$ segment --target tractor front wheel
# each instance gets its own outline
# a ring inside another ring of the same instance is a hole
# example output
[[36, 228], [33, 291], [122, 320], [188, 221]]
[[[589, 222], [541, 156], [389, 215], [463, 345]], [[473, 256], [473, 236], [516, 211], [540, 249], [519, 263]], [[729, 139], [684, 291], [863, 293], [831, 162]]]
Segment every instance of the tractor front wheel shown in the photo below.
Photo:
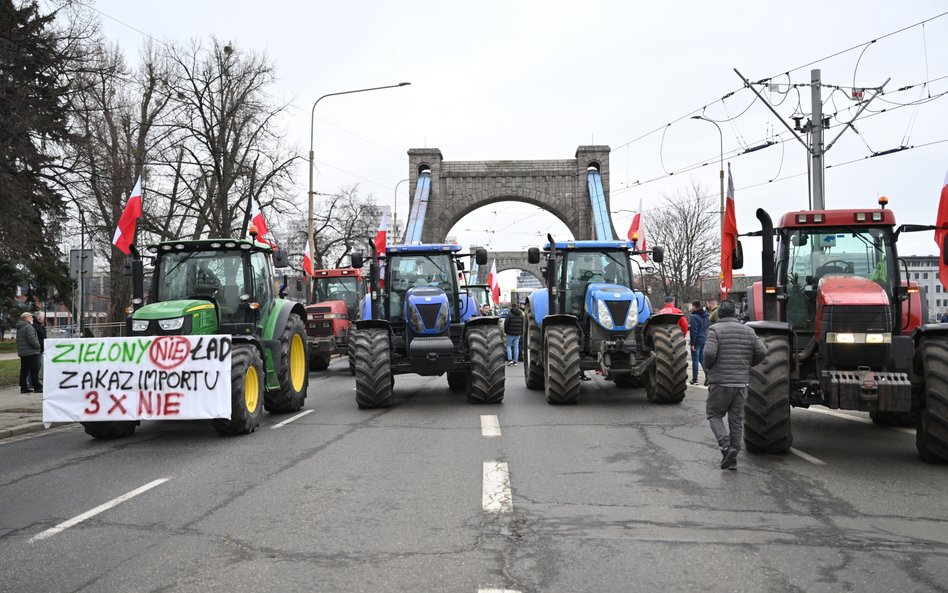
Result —
[[139, 421], [107, 421], [105, 422], [83, 422], [81, 423], [86, 433], [94, 438], [107, 440], [125, 437], [134, 434]]
[[578, 327], [565, 325], [548, 327], [544, 337], [545, 365], [545, 392], [548, 404], [556, 405], [577, 403], [580, 392], [580, 339]]
[[918, 452], [924, 461], [931, 463], [948, 463], [948, 340], [943, 336], [923, 337], [915, 354], [916, 358], [921, 361], [922, 376], [924, 395], [924, 408], [920, 411], [916, 434], [916, 444]]
[[467, 381], [467, 373], [463, 371], [449, 371], [447, 374], [447, 379], [450, 391], [455, 392], [459, 392], [466, 391]]
[[260, 422], [263, 409], [264, 377], [263, 362], [257, 347], [247, 344], [235, 344], [232, 351], [231, 388], [231, 419], [218, 418], [211, 421], [216, 431], [224, 435], [245, 434], [255, 431]]
[[280, 350], [278, 360], [274, 361], [277, 366], [275, 370], [279, 384], [279, 389], [267, 395], [265, 399], [265, 408], [272, 413], [295, 412], [302, 408], [307, 394], [308, 382], [307, 355], [307, 347], [306, 336], [303, 321], [299, 316], [291, 314], [288, 318], [280, 338]]
[[[489, 403], [499, 403], [503, 401], [505, 385], [505, 355], [500, 327], [495, 325], [473, 327], [467, 333], [467, 344], [470, 360], [470, 367], [466, 379], [467, 398], [470, 403], [484, 404]], [[449, 385], [451, 380], [449, 375]]]
[[688, 348], [683, 334], [677, 324], [655, 326], [649, 329], [655, 357], [655, 363], [653, 367], [654, 383], [649, 400], [655, 403], [670, 404], [680, 403], [684, 399], [687, 388], [688, 366]]
[[359, 408], [373, 408], [390, 406], [393, 395], [393, 382], [391, 368], [391, 348], [389, 332], [381, 328], [361, 329], [350, 342], [349, 347], [355, 361], [356, 401]]
[[321, 371], [328, 369], [331, 359], [331, 355], [323, 352], [312, 353], [309, 360], [310, 364], [310, 370]]
[[745, 406], [744, 431], [744, 441], [749, 451], [760, 453], [785, 453], [792, 444], [792, 435], [790, 413], [790, 386], [789, 379], [791, 350], [789, 338], [778, 335], [760, 337], [767, 351], [766, 358], [759, 364], [751, 368], [747, 399]]
[[525, 325], [524, 343], [522, 347], [524, 358], [523, 368], [526, 387], [532, 390], [542, 389], [544, 385], [544, 360], [542, 348], [542, 334], [541, 329], [535, 318], [532, 310], [528, 308], [525, 314], [527, 319]]

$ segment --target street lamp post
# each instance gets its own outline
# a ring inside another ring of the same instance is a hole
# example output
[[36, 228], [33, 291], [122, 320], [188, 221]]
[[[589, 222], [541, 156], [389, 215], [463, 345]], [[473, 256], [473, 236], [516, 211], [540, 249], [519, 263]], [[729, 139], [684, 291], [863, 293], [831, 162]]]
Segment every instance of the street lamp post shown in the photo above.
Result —
[[[395, 188], [393, 204], [393, 228], [394, 230], [393, 243], [399, 243], [399, 236], [397, 224], [397, 195], [398, 189], [401, 184], [411, 180], [407, 178], [402, 180], [401, 180], [396, 184]], [[409, 204], [410, 206], [410, 199]]]
[[719, 133], [720, 145], [720, 169], [719, 173], [720, 185], [720, 220], [721, 236], [723, 237], [725, 206], [724, 174], [723, 163], [723, 134], [718, 123], [712, 120], [699, 115], [691, 116], [691, 119], [703, 120], [713, 124], [717, 129]]
[[[309, 176], [308, 209], [309, 216], [308, 223], [308, 242], [312, 256], [315, 257], [314, 229], [314, 189], [313, 185], [314, 179], [314, 119], [315, 109], [318, 103], [323, 99], [328, 97], [400, 87], [410, 85], [410, 82], [403, 82], [397, 84], [377, 87], [365, 88], [325, 94], [319, 97], [313, 104], [311, 110], [311, 121], [309, 159]], [[307, 299], [310, 300], [310, 287], [307, 285]]]

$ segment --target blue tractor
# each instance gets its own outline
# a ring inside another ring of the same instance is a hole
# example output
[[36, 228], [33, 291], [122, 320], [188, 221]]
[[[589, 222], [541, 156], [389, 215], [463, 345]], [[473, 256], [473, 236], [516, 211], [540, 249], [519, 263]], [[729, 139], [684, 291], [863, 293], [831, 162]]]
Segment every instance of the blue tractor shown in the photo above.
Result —
[[[534, 291], [527, 299], [523, 340], [525, 357], [524, 372], [526, 386], [530, 389], [544, 389], [549, 404], [572, 404], [578, 402], [582, 373], [587, 370], [599, 370], [619, 387], [644, 387], [648, 400], [657, 403], [680, 403], [684, 397], [687, 385], [688, 346], [677, 323], [681, 314], [653, 314], [646, 294], [632, 289], [632, 255], [642, 254], [631, 241], [578, 241], [556, 242], [548, 235], [548, 243], [544, 248], [547, 264], [542, 271], [548, 288]], [[541, 254], [539, 248], [531, 248], [528, 252], [529, 263], [540, 263]], [[650, 251], [653, 262], [661, 263], [664, 249], [656, 247]]]
[[[390, 245], [384, 253], [384, 278], [379, 278], [378, 254], [374, 254], [370, 266], [370, 292], [364, 300], [355, 333], [350, 335], [350, 351], [356, 383], [356, 402], [360, 408], [376, 408], [390, 405], [393, 397], [394, 375], [412, 373], [427, 376], [447, 375], [449, 388], [453, 391], [464, 391], [470, 403], [500, 403], [504, 396], [505, 370], [505, 353], [501, 329], [496, 317], [478, 315], [474, 298], [459, 286], [458, 277], [464, 266], [456, 244]], [[474, 255], [479, 266], [487, 263], [487, 250], [477, 249]], [[358, 268], [364, 264], [362, 254], [353, 254], [352, 266]]]

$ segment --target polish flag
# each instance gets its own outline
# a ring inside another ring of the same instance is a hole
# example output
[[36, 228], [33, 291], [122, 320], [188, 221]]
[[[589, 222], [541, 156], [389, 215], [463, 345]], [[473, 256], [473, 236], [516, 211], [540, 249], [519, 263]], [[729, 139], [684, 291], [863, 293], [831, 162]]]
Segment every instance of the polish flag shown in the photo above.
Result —
[[725, 213], [722, 232], [721, 251], [721, 280], [720, 284], [721, 300], [725, 299], [733, 285], [732, 270], [732, 256], [737, 244], [738, 236], [736, 217], [733, 180], [730, 170], [730, 163], [728, 163], [728, 180], [726, 198]]
[[277, 245], [266, 238], [269, 230], [261, 210], [256, 208], [251, 220], [251, 225], [255, 227], [257, 232], [256, 241], [270, 245], [276, 249]]
[[387, 209], [383, 209], [380, 222], [374, 241], [376, 251], [379, 256], [384, 255], [387, 243]]
[[139, 177], [130, 196], [126, 202], [125, 206], [116, 228], [112, 243], [122, 252], [128, 256], [130, 253], [130, 247], [134, 240], [137, 220], [141, 217], [142, 211], [142, 200], [141, 177]]
[[935, 241], [941, 256], [939, 259], [939, 278], [945, 288], [948, 289], [948, 265], [945, 264], [945, 254], [941, 253], [943, 246], [945, 237], [948, 236], [948, 175], [947, 173], [941, 192], [936, 223], [938, 230], [935, 231]]
[[307, 239], [305, 246], [303, 257], [303, 270], [305, 275], [312, 277], [313, 275], [313, 265], [309, 241]]
[[498, 277], [496, 269], [496, 259], [492, 263], [491, 269], [487, 281], [494, 304], [499, 304], [500, 294], [500, 290], [498, 281]]
[[648, 257], [646, 253], [644, 253], [647, 248], [646, 245], [646, 239], [644, 226], [641, 225], [641, 219], [642, 205], [641, 198], [638, 211], [633, 218], [627, 235], [629, 240], [636, 242], [636, 249], [643, 252], [641, 255], [642, 261], [647, 261]]

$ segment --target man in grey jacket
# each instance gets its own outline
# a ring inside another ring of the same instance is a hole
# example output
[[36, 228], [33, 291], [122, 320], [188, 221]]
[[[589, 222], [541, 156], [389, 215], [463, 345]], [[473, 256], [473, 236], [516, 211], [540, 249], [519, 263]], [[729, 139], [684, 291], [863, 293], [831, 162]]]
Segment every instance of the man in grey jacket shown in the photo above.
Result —
[[[741, 446], [743, 426], [743, 415], [750, 369], [764, 359], [767, 353], [765, 347], [752, 328], [743, 325], [736, 318], [736, 308], [733, 301], [723, 299], [717, 309], [719, 321], [709, 327], [703, 354], [703, 363], [709, 383], [709, 390], [706, 411], [711, 428], [722, 452], [721, 469], [736, 469], [738, 452]], [[727, 414], [729, 431], [725, 427], [723, 419]]]
[[39, 377], [41, 345], [33, 325], [33, 313], [27, 311], [22, 313], [19, 321], [16, 326], [17, 332], [17, 351], [20, 358], [20, 383], [21, 393], [42, 392], [43, 388]]

